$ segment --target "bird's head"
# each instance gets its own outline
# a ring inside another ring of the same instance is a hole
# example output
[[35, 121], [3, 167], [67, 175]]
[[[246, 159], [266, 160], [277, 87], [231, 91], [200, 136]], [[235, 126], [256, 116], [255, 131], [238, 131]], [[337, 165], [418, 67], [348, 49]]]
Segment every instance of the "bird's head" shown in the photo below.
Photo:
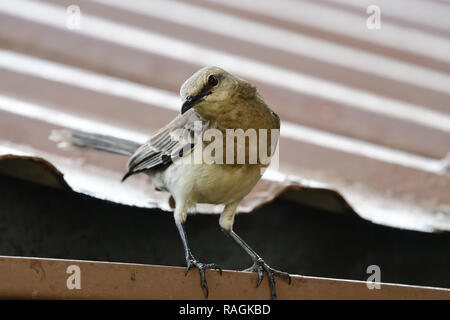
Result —
[[194, 108], [198, 113], [206, 118], [211, 118], [222, 112], [227, 112], [234, 108], [239, 106], [236, 99], [246, 99], [251, 98], [255, 95], [256, 91], [255, 87], [248, 82], [233, 75], [218, 67], [205, 67], [198, 71], [185, 81], [181, 88], [180, 93], [183, 102], [181, 114], [192, 108]]

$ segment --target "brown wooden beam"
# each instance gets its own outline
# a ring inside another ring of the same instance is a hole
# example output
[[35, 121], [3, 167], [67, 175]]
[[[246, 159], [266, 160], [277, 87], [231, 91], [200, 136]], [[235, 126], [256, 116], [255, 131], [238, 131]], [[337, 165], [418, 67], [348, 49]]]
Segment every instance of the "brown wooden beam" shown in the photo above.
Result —
[[[31, 258], [0, 256], [0, 298], [25, 299], [204, 299], [200, 284], [198, 271], [193, 270], [185, 277], [184, 268], [163, 266], [68, 260]], [[294, 276], [291, 286], [281, 280], [277, 281], [277, 290], [279, 299], [450, 299], [450, 290], [446, 289], [390, 284], [381, 284], [381, 288], [369, 290], [365, 282], [311, 277]], [[207, 276], [210, 292], [209, 299], [269, 299], [269, 290], [266, 278], [259, 288], [255, 288], [257, 278], [256, 274], [232, 271], [224, 271], [222, 277], [215, 271], [208, 271]], [[80, 289], [69, 289], [67, 284], [76, 285], [73, 271], [68, 273], [69, 266], [78, 266], [80, 273]]]

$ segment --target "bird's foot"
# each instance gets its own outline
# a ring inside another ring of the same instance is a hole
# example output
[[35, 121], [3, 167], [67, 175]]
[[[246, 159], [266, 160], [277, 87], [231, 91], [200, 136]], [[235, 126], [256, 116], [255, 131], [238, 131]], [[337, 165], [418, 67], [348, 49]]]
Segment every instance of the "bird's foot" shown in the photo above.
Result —
[[268, 265], [260, 258], [254, 261], [254, 265], [249, 268], [242, 271], [247, 272], [258, 272], [258, 279], [256, 287], [259, 287], [263, 279], [264, 273], [266, 273], [269, 280], [269, 284], [271, 292], [271, 296], [272, 300], [276, 300], [276, 295], [275, 280], [274, 276], [277, 276], [281, 278], [286, 280], [291, 285], [291, 278], [289, 274], [272, 268]]
[[201, 263], [195, 259], [191, 254], [186, 260], [187, 264], [187, 266], [185, 271], [185, 275], [187, 275], [190, 270], [194, 267], [195, 267], [199, 270], [200, 274], [200, 276], [201, 286], [204, 292], [205, 296], [206, 299], [209, 295], [209, 291], [206, 279], [205, 270], [210, 269], [218, 270], [221, 276], [222, 274], [222, 270], [218, 265], [213, 263], [207, 264]]

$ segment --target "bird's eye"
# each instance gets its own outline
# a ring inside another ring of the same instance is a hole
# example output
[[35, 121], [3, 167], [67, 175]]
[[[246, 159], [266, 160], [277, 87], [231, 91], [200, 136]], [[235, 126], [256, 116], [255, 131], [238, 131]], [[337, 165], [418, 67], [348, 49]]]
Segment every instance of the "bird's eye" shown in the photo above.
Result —
[[211, 74], [208, 78], [208, 85], [212, 87], [217, 85], [218, 84], [218, 80], [216, 76], [212, 75]]

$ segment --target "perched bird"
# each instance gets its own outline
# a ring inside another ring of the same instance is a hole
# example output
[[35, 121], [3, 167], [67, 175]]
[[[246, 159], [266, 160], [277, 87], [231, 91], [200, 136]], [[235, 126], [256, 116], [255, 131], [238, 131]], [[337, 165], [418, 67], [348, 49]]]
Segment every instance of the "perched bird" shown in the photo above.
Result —
[[[234, 218], [238, 204], [252, 189], [262, 176], [264, 170], [268, 165], [277, 145], [278, 135], [260, 133], [264, 131], [277, 131], [280, 127], [280, 119], [266, 104], [252, 84], [217, 67], [205, 67], [193, 74], [182, 86], [180, 92], [182, 100], [181, 114], [142, 145], [129, 141], [107, 136], [76, 131], [66, 130], [53, 135], [54, 140], [64, 141], [82, 147], [86, 147], [131, 156], [128, 163], [128, 171], [122, 180], [141, 172], [150, 176], [155, 187], [161, 191], [168, 191], [175, 201], [174, 219], [183, 244], [187, 266], [186, 275], [193, 266], [200, 271], [201, 285], [207, 298], [208, 288], [205, 273], [205, 269], [215, 269], [221, 272], [220, 267], [213, 263], [205, 264], [198, 261], [192, 254], [188, 244], [185, 227], [188, 209], [199, 203], [219, 204], [226, 205], [220, 216], [219, 224], [224, 233], [245, 250], [253, 261], [253, 265], [245, 271], [256, 271], [258, 275], [257, 287], [261, 283], [264, 273], [268, 276], [272, 299], [276, 298], [275, 282], [274, 275], [291, 282], [289, 274], [273, 269], [233, 231]], [[256, 138], [252, 140], [250, 134], [239, 141], [235, 134], [237, 130], [247, 133], [254, 133]], [[264, 160], [261, 154], [267, 152], [269, 156], [269, 161]], [[238, 155], [242, 151], [244, 155], [239, 162]], [[261, 149], [261, 142], [267, 147]], [[257, 141], [257, 146], [252, 145]], [[210, 139], [206, 138], [207, 133]]]

